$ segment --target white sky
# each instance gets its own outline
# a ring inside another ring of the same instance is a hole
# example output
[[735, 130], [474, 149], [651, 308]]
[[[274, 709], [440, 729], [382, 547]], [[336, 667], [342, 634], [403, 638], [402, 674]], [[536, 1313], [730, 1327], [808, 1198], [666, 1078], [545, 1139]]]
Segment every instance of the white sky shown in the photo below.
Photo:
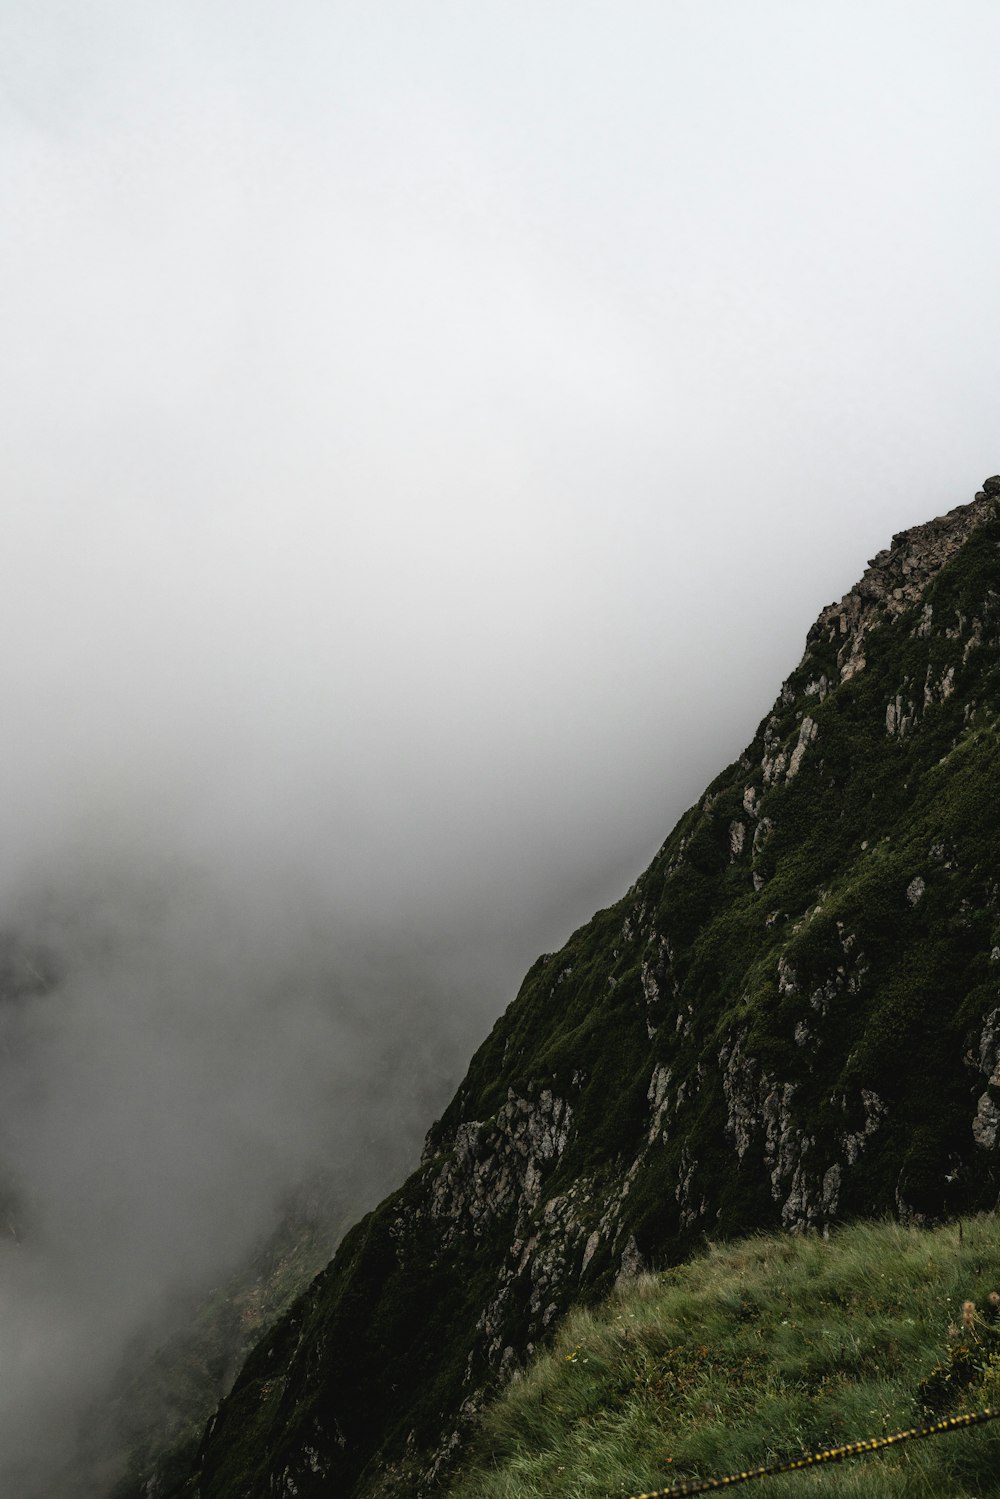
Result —
[[[0, 655], [5, 711], [0, 897], [10, 922], [36, 923], [39, 886], [55, 901], [72, 1028], [60, 1030], [58, 1006], [23, 1044], [28, 1079], [73, 1079], [62, 1112], [22, 1086], [15, 1158], [50, 1216], [101, 1253], [64, 1270], [71, 1285], [104, 1260], [111, 1289], [171, 1222], [196, 1221], [261, 1148], [271, 1120], [288, 1124], [271, 1170], [279, 1178], [309, 1130], [318, 1091], [384, 1066], [384, 1040], [419, 1003], [454, 1066], [513, 993], [527, 962], [626, 889], [689, 801], [752, 737], [821, 607], [845, 591], [894, 532], [966, 501], [1000, 462], [999, 120], [992, 70], [1000, 51], [1000, 7], [971, 0], [846, 3], [422, 0], [144, 0], [4, 0], [0, 10], [0, 442], [5, 544], [0, 551]], [[295, 948], [325, 973], [354, 944], [341, 989], [369, 993], [375, 1021], [325, 1040], [313, 985], [280, 1059], [289, 1078], [248, 1132], [244, 1050], [230, 1078], [191, 1018], [190, 994], [220, 993], [221, 1033], [251, 1017]], [[144, 1080], [143, 1046], [121, 1041], [130, 1004], [158, 1033], [198, 1139], [228, 1136], [197, 1179], [142, 1205], [117, 1251], [102, 1232], [101, 1165], [116, 1137], [149, 1142], [117, 1181], [126, 1204], [193, 1146]], [[116, 959], [70, 961], [66, 910], [89, 913]], [[24, 1390], [52, 1388], [39, 1341]], [[54, 1168], [72, 1134], [75, 1186]], [[196, 870], [178, 915], [177, 869]]]
[[992, 4], [449, 3], [7, 4], [0, 10], [0, 318], [7, 545], [0, 560], [8, 767], [1, 791], [9, 862], [77, 818], [163, 820], [186, 846], [209, 821], [213, 851], [232, 836], [309, 851], [310, 861], [349, 844], [359, 900], [447, 900], [481, 882], [492, 902], [524, 863], [540, 866], [530, 903], [586, 867], [645, 859], [682, 807], [749, 736], [820, 606], [845, 589], [893, 530], [966, 500], [997, 463], [997, 111], [983, 72], [1000, 39], [1000, 14]]

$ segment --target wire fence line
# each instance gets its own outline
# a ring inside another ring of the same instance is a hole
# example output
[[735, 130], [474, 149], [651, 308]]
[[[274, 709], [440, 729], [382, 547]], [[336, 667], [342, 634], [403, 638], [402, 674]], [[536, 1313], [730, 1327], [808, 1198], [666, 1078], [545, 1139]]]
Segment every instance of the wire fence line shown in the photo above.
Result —
[[683, 1482], [665, 1488], [631, 1495], [631, 1499], [681, 1499], [726, 1488], [760, 1478], [805, 1470], [826, 1463], [835, 1463], [851, 1457], [874, 1452], [909, 1441], [926, 1438], [987, 1423], [1000, 1417], [1000, 1409], [987, 1408], [982, 1411], [945, 1418], [932, 1424], [907, 1429], [888, 1435], [828, 1448], [792, 1459], [772, 1463], [719, 1477]]

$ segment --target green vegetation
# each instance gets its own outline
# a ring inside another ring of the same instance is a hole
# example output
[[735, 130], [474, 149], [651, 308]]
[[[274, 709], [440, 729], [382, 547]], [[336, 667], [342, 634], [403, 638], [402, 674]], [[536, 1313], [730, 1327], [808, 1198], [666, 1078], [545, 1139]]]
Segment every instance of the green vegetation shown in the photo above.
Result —
[[[822, 1237], [763, 1236], [711, 1249], [679, 1268], [626, 1283], [598, 1308], [571, 1312], [550, 1351], [536, 1359], [487, 1412], [475, 1447], [449, 1490], [449, 1499], [601, 1499], [724, 1474], [1000, 1403], [1000, 1340], [990, 1295], [1000, 1284], [1000, 1221], [982, 1215], [957, 1226], [918, 1231], [892, 1224], [858, 1225]], [[760, 1499], [853, 1496], [869, 1499], [943, 1499], [1000, 1495], [1000, 1422], [816, 1469], [754, 1482], [745, 1492]]]

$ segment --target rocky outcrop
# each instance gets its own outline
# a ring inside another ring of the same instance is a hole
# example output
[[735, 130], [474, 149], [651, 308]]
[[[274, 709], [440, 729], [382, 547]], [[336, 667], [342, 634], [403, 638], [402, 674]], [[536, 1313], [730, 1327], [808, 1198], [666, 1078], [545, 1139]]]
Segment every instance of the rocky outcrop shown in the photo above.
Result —
[[436, 1173], [431, 1193], [430, 1215], [443, 1224], [444, 1243], [448, 1243], [459, 1225], [481, 1236], [488, 1225], [516, 1209], [519, 1219], [537, 1205], [547, 1168], [558, 1161], [566, 1147], [572, 1120], [572, 1108], [545, 1088], [537, 1100], [518, 1098], [510, 1089], [506, 1104], [488, 1124], [472, 1121], [458, 1125], [444, 1162]]
[[841, 681], [848, 680], [865, 667], [864, 645], [868, 633], [878, 624], [895, 619], [919, 601], [935, 577], [966, 541], [973, 530], [991, 517], [996, 497], [1000, 494], [1000, 475], [986, 480], [972, 502], [949, 511], [946, 515], [894, 535], [890, 546], [871, 558], [860, 582], [839, 601], [824, 609], [810, 632], [809, 641], [825, 637], [837, 646], [837, 665]]
[[977, 1100], [976, 1113], [972, 1123], [972, 1132], [978, 1146], [991, 1151], [995, 1148], [1000, 1137], [1000, 1009], [995, 1009], [985, 1017], [978, 1047], [978, 1070], [986, 1080], [986, 1089]]

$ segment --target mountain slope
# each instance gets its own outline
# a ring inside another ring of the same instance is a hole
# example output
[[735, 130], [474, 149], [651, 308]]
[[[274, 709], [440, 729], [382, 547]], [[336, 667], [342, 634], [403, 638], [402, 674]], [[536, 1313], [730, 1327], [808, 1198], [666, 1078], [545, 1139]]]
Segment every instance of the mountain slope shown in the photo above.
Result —
[[429, 1136], [421, 1169], [346, 1237], [334, 1261], [255, 1351], [204, 1438], [196, 1471], [178, 1493], [218, 1499], [425, 1487], [449, 1468], [483, 1401], [573, 1304], [654, 1263], [680, 1260], [706, 1231], [720, 1237], [766, 1226], [821, 1229], [840, 1218], [890, 1211], [910, 1222], [995, 1201], [1000, 1120], [1000, 905], [997, 886], [1000, 675], [1000, 477], [966, 506], [896, 537], [842, 602], [822, 611], [803, 655], [746, 753], [715, 780], [623, 899], [575, 933], [560, 953], [541, 957], [474, 1060], [457, 1096]]

